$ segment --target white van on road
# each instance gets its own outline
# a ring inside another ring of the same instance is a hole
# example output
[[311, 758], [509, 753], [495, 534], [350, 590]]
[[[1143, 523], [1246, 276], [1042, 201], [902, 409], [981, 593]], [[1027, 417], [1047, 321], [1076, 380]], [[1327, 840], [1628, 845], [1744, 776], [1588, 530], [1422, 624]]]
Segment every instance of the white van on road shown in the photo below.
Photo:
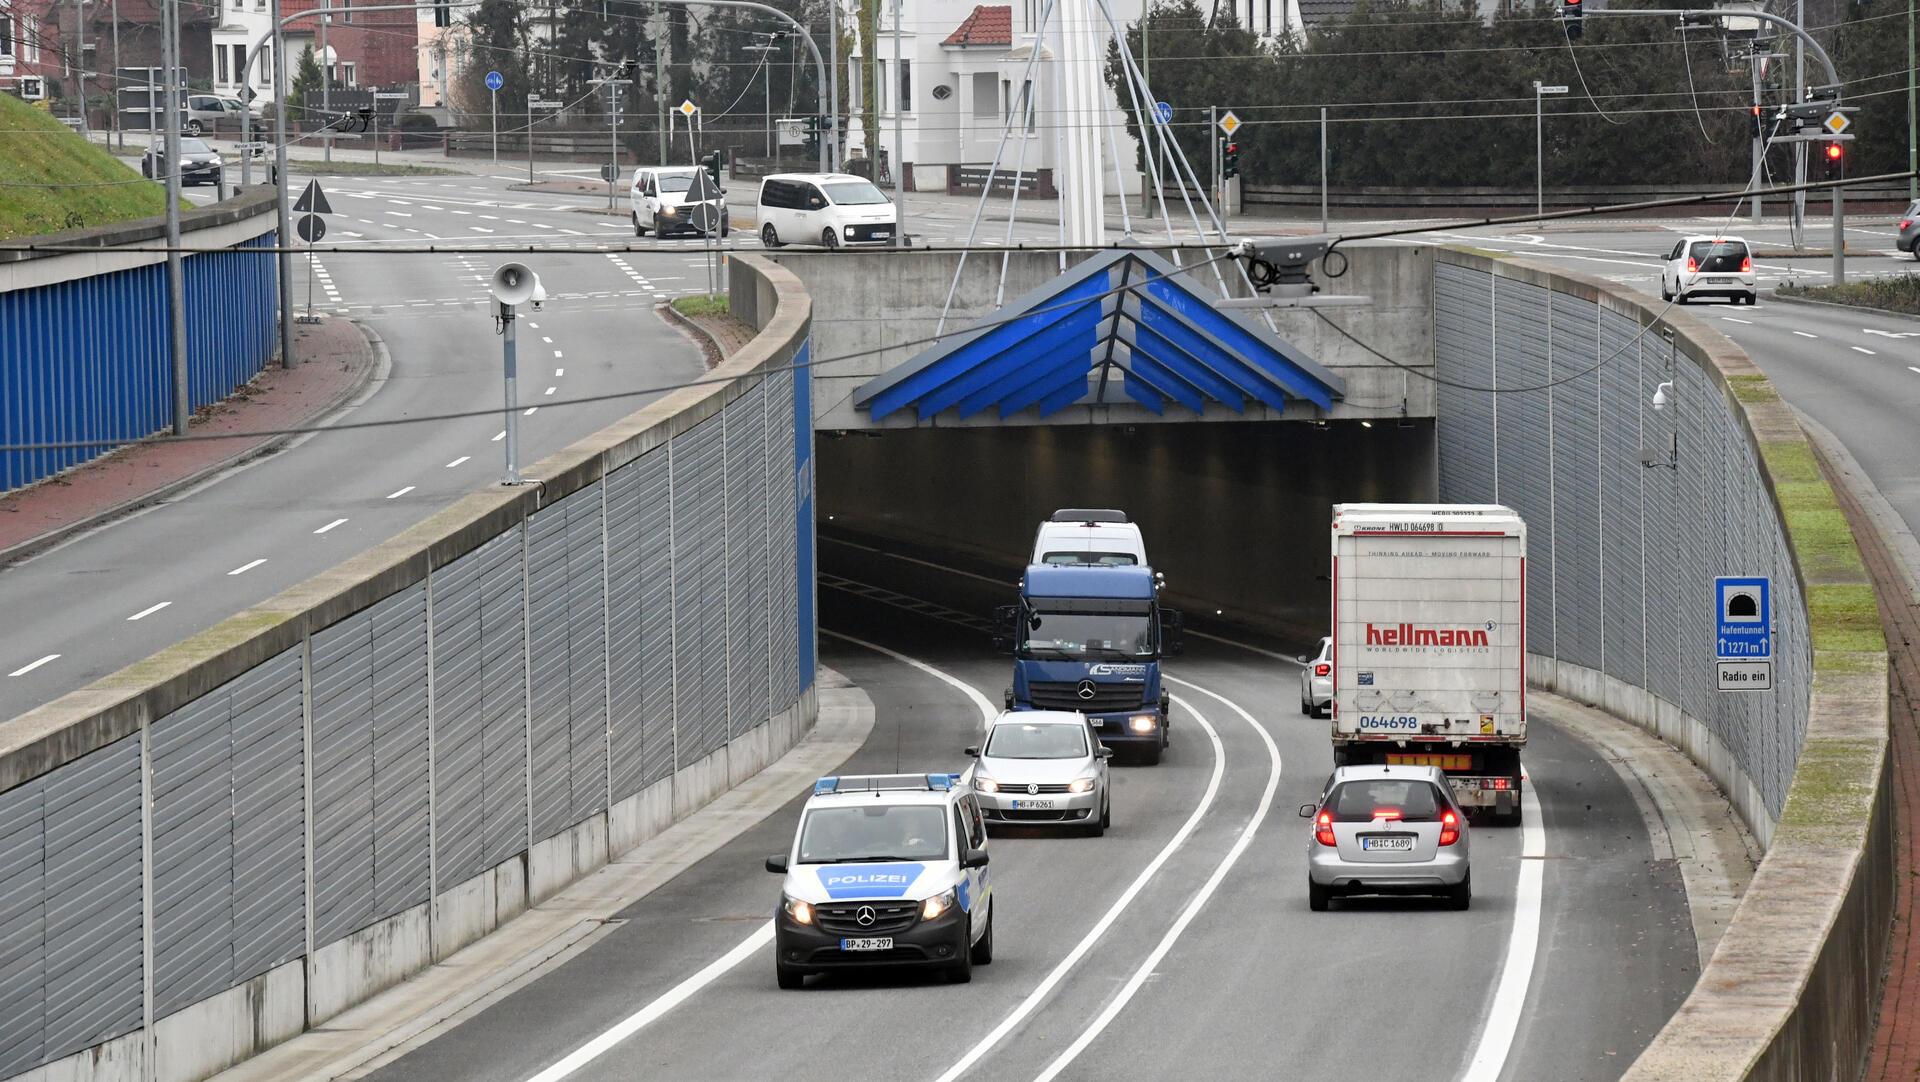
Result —
[[[643, 167], [636, 170], [630, 185], [630, 207], [635, 236], [644, 236], [650, 231], [660, 238], [677, 231], [699, 234], [703, 232], [696, 222], [687, 198], [699, 169], [694, 166], [679, 167]], [[720, 237], [726, 237], [730, 231], [724, 194], [714, 202], [718, 209]]]
[[774, 174], [763, 179], [759, 197], [760, 235], [764, 246], [770, 249], [789, 243], [818, 244], [830, 249], [846, 245], [887, 245], [893, 243], [899, 227], [896, 209], [881, 190], [864, 178], [849, 174]]

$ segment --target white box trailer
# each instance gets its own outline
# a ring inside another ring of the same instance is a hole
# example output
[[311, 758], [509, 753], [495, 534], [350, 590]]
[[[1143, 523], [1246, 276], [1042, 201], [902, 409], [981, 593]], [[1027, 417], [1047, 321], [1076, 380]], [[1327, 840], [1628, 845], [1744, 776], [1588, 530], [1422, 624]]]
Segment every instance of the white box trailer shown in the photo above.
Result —
[[1511, 509], [1495, 505], [1336, 504], [1332, 532], [1333, 677], [1332, 732], [1336, 764], [1434, 765], [1444, 769], [1463, 807], [1490, 810], [1504, 821], [1519, 821], [1522, 778], [1519, 752], [1526, 742], [1526, 523]]

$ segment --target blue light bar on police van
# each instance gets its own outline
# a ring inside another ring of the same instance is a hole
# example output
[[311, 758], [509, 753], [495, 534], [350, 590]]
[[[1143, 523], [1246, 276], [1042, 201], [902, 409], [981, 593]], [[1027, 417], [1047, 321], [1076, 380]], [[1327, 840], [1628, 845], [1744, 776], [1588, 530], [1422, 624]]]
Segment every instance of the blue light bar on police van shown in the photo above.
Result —
[[818, 779], [813, 790], [814, 795], [853, 792], [906, 791], [949, 791], [958, 781], [960, 774], [943, 772], [920, 774], [829, 776]]

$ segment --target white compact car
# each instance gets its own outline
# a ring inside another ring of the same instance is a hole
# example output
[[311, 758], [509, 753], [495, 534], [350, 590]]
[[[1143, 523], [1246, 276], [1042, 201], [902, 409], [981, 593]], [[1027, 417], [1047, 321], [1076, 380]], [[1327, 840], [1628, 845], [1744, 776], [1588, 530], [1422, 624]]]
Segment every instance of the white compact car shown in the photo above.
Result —
[[1662, 299], [1685, 304], [1696, 298], [1712, 296], [1725, 297], [1737, 303], [1755, 304], [1757, 296], [1757, 283], [1749, 247], [1743, 239], [1732, 237], [1689, 236], [1681, 239], [1668, 253], [1662, 270], [1661, 287]]
[[1039, 528], [1029, 564], [1088, 564], [1116, 566], [1147, 564], [1144, 543], [1139, 526], [1130, 522], [1125, 512], [1111, 509], [1064, 508], [1055, 511]]
[[1012, 825], [1069, 826], [1097, 838], [1112, 823], [1108, 763], [1113, 750], [1101, 745], [1082, 713], [1061, 711], [1007, 711], [989, 726], [983, 747], [969, 747], [966, 753], [977, 761], [970, 778], [986, 822]]
[[1322, 636], [1316, 653], [1311, 656], [1301, 656], [1298, 660], [1302, 666], [1300, 678], [1300, 701], [1302, 714], [1311, 717], [1321, 716], [1323, 711], [1330, 715], [1334, 689], [1332, 671], [1332, 638]]
[[[688, 197], [699, 171], [698, 167], [643, 167], [636, 170], [630, 185], [630, 212], [635, 235], [644, 237], [649, 231], [662, 238], [673, 232], [704, 233], [694, 214], [696, 204], [689, 202]], [[725, 238], [730, 231], [725, 199], [723, 194], [709, 204], [719, 219], [718, 235]]]
[[830, 249], [848, 245], [888, 245], [894, 242], [898, 228], [896, 209], [884, 193], [868, 180], [851, 174], [777, 174], [764, 178], [759, 197], [760, 234], [763, 245], [770, 249], [789, 243], [817, 244]]
[[1324, 912], [1336, 896], [1376, 894], [1411, 894], [1441, 896], [1456, 910], [1469, 909], [1471, 898], [1469, 831], [1466, 815], [1453, 798], [1446, 776], [1437, 766], [1365, 766], [1336, 767], [1320, 803], [1301, 806], [1300, 815], [1313, 821], [1307, 842], [1309, 907]]
[[781, 897], [775, 911], [775, 969], [780, 988], [800, 988], [807, 974], [842, 968], [877, 966], [935, 967], [956, 983], [970, 981], [972, 966], [990, 964], [993, 954], [993, 890], [988, 880], [987, 829], [972, 794], [953, 773], [821, 777], [804, 807], [789, 851], [766, 858], [766, 870], [784, 875]]

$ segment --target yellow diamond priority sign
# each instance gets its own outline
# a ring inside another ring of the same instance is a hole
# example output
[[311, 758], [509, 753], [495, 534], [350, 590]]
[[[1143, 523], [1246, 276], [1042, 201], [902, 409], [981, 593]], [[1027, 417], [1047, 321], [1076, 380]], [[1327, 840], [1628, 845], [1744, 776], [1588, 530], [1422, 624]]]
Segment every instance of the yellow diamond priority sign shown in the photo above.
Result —
[[1218, 125], [1227, 136], [1232, 136], [1242, 123], [1234, 112], [1229, 110], [1219, 118]]
[[1850, 119], [1838, 111], [1833, 111], [1823, 121], [1821, 125], [1833, 135], [1841, 135], [1850, 125]]
[[685, 116], [690, 117], [698, 111], [698, 107], [690, 100], [685, 100], [678, 106], [678, 110]]

